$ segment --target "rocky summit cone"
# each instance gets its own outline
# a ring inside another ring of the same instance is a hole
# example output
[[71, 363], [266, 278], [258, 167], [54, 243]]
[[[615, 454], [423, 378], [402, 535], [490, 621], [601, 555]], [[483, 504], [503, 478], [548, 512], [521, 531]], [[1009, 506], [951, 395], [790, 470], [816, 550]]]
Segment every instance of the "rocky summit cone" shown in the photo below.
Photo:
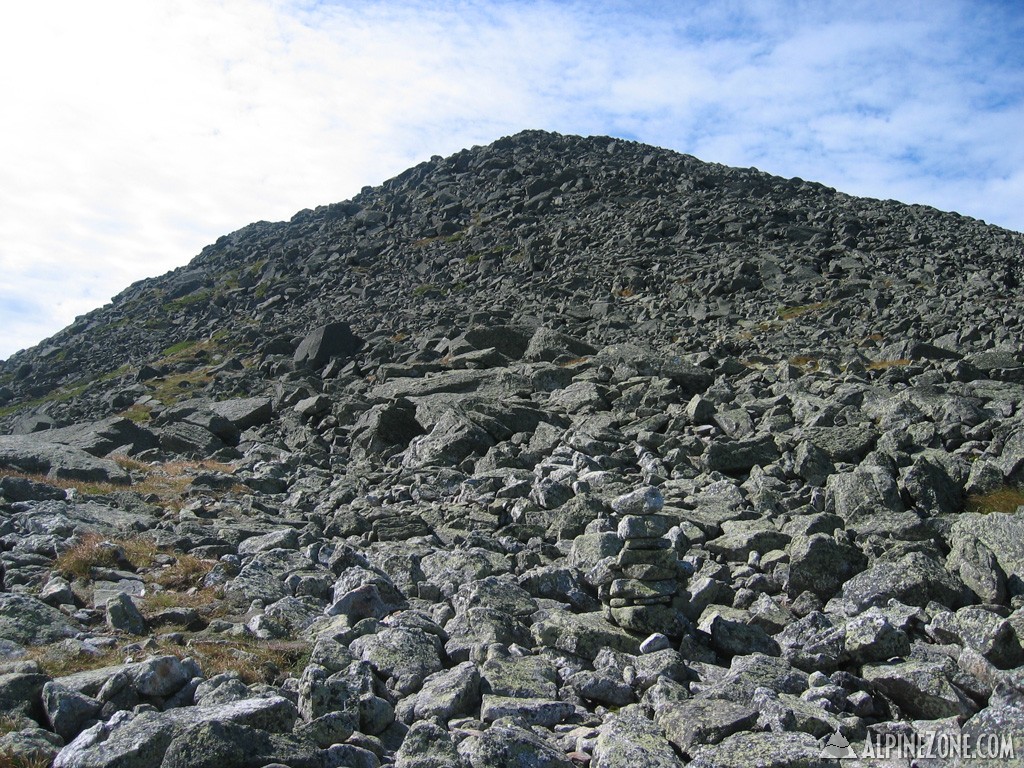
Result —
[[1008, 766], [1024, 760], [1024, 352], [1021, 345], [1024, 235], [927, 207], [853, 197], [818, 184], [716, 165], [635, 142], [529, 131], [421, 164], [349, 201], [299, 212], [288, 223], [255, 223], [217, 240], [185, 267], [134, 285], [45, 342], [0, 364], [0, 759], [61, 767], [246, 765], [501, 768], [833, 765], [836, 743], [860, 759], [897, 750], [942, 760], [954, 752]]

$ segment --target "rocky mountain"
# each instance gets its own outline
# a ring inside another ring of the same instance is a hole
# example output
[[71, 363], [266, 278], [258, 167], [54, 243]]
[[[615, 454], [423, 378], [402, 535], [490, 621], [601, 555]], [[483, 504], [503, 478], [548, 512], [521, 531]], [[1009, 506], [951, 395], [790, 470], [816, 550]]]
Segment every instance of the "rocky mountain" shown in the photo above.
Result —
[[301, 211], [287, 223], [256, 223], [218, 239], [184, 268], [134, 285], [39, 346], [0, 362], [0, 648], [0, 755], [57, 766], [380, 766], [829, 766], [846, 744], [859, 756], [877, 744], [984, 743], [993, 766], [1024, 756], [1024, 353], [1021, 344], [1024, 235], [926, 207], [852, 197], [818, 184], [716, 165], [638, 143], [531, 131], [423, 163], [347, 202]]

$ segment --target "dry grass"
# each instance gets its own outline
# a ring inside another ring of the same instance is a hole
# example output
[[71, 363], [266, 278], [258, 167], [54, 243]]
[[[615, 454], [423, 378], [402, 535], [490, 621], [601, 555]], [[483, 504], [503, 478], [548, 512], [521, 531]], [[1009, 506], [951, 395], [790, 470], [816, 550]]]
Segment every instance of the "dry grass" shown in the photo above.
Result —
[[591, 358], [587, 356], [582, 357], [578, 357], [559, 363], [558, 362], [559, 367], [567, 368], [582, 364], [590, 361]]
[[904, 367], [909, 366], [912, 362], [912, 360], [905, 358], [900, 359], [874, 361], [865, 365], [866, 370], [885, 370], [896, 367]]
[[[71, 547], [59, 555], [54, 564], [54, 570], [69, 577], [89, 579], [94, 567], [129, 568], [139, 573], [144, 582], [157, 584], [171, 592], [158, 594], [178, 594], [176, 590], [186, 590], [199, 587], [203, 579], [215, 566], [217, 562], [159, 548], [151, 540], [139, 537], [110, 539], [97, 534], [87, 534]], [[157, 568], [159, 555], [174, 557], [174, 562]]]
[[794, 306], [783, 306], [778, 308], [777, 312], [780, 319], [789, 321], [808, 313], [825, 309], [832, 305], [833, 301], [823, 301], [810, 304]]
[[151, 396], [165, 405], [172, 405], [183, 399], [190, 397], [194, 391], [200, 389], [210, 383], [213, 379], [212, 373], [207, 370], [200, 369], [182, 373], [173, 374], [148, 380], [144, 384]]
[[144, 405], [133, 405], [119, 414], [119, 415], [136, 423], [144, 423], [149, 421], [152, 416], [151, 407]]
[[983, 494], [972, 495], [967, 500], [965, 507], [966, 511], [984, 514], [995, 513], [1015, 513], [1019, 507], [1024, 505], [1024, 490], [1013, 486], [1004, 486], [993, 491]]
[[16, 719], [7, 715], [0, 716], [0, 736], [1, 736], [14, 731], [20, 730], [19, 725]]
[[227, 607], [223, 603], [223, 591], [218, 588], [204, 588], [182, 592], [169, 590], [165, 591], [148, 591], [141, 601], [144, 615], [158, 612], [165, 609], [174, 608], [187, 608], [200, 609], [201, 614], [211, 618], [224, 615], [227, 611]]
[[48, 768], [52, 765], [51, 761], [41, 754], [29, 757], [25, 756], [17, 756], [6, 753], [0, 753], [0, 768]]
[[69, 577], [87, 579], [91, 576], [92, 569], [97, 567], [108, 568], [122, 568], [129, 567], [136, 570], [153, 566], [159, 550], [152, 541], [136, 537], [112, 540], [97, 534], [86, 534], [74, 545], [60, 554], [55, 561], [53, 570]]
[[40, 473], [30, 473], [4, 468], [0, 472], [4, 476], [25, 479], [57, 488], [62, 490], [70, 488], [83, 495], [105, 495], [119, 491], [127, 490], [129, 486], [108, 483], [78, 480], [66, 478], [52, 478]]
[[179, 656], [188, 655], [197, 660], [204, 674], [208, 677], [227, 672], [236, 672], [245, 683], [278, 681], [289, 673], [298, 674], [308, 661], [309, 647], [305, 642], [261, 641], [238, 639], [212, 640], [203, 639], [192, 639], [184, 647], [172, 652]]
[[58, 677], [124, 663], [124, 655], [121, 650], [114, 647], [104, 649], [98, 652], [92, 653], [79, 650], [69, 654], [68, 647], [61, 643], [28, 648], [27, 659], [36, 661], [44, 673], [52, 677]]
[[[155, 496], [159, 504], [172, 509], [179, 509], [183, 504], [183, 498], [191, 483], [194, 475], [203, 472], [216, 472], [231, 474], [236, 470], [232, 465], [211, 460], [193, 461], [175, 461], [158, 464], [147, 464], [128, 457], [119, 456], [112, 459], [120, 466], [133, 474], [132, 484], [128, 485], [83, 481], [61, 478], [51, 478], [42, 474], [3, 470], [2, 475], [27, 479], [62, 489], [71, 488], [83, 495], [108, 495], [118, 492], [131, 491], [144, 496]], [[236, 484], [228, 490], [235, 493], [250, 493], [249, 489], [241, 484]]]
[[[173, 655], [180, 658], [191, 657], [197, 661], [206, 677], [226, 672], [236, 672], [245, 683], [278, 681], [288, 674], [299, 674], [308, 661], [309, 644], [299, 641], [263, 641], [245, 638], [212, 639], [205, 637], [192, 637], [183, 645], [159, 642], [140, 657], [137, 652], [132, 655], [137, 659], [154, 655]], [[97, 653], [80, 652], [69, 655], [67, 647], [59, 643], [30, 649], [27, 658], [35, 660], [44, 672], [53, 678], [124, 663], [126, 658], [125, 649], [113, 648]]]
[[807, 355], [795, 355], [797, 356], [790, 357], [788, 362], [794, 366], [803, 369], [816, 369], [818, 366], [818, 362], [817, 358]]
[[176, 555], [175, 563], [159, 570], [152, 581], [169, 590], [185, 590], [199, 585], [204, 577], [211, 571], [216, 564], [215, 561], [201, 559], [189, 554]]

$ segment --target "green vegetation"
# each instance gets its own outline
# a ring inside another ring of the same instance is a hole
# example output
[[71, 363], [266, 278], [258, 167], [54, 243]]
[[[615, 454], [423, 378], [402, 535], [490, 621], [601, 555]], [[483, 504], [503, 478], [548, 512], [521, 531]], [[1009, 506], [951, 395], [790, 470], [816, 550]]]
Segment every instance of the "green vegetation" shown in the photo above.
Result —
[[213, 295], [211, 290], [207, 289], [203, 289], [192, 293], [164, 303], [160, 309], [165, 312], [176, 312], [197, 304], [208, 301]]
[[434, 292], [440, 292], [439, 287], [431, 283], [425, 283], [427, 284], [422, 284], [413, 289], [412, 294], [415, 297], [421, 297]]
[[201, 388], [212, 381], [212, 376], [208, 371], [200, 369], [188, 372], [175, 374], [149, 380], [145, 384], [154, 398], [165, 405], [172, 405], [190, 396], [193, 390]]
[[80, 395], [85, 392], [94, 380], [89, 379], [70, 386], [59, 388], [39, 398], [10, 405], [0, 408], [0, 419], [17, 412], [24, 408], [32, 408], [50, 402], [64, 402]]
[[144, 405], [133, 405], [119, 414], [119, 415], [138, 424], [142, 424], [147, 422], [152, 418], [151, 407]]
[[185, 340], [172, 345], [164, 349], [161, 354], [165, 357], [172, 356], [196, 346], [198, 342], [194, 340]]

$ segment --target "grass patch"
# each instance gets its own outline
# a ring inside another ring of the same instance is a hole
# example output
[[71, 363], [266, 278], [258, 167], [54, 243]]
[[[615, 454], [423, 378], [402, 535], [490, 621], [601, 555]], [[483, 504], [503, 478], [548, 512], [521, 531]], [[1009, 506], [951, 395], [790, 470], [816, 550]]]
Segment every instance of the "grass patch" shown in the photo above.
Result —
[[53, 570], [69, 577], [86, 579], [90, 578], [93, 568], [129, 568], [136, 571], [140, 569], [153, 566], [159, 550], [152, 541], [139, 538], [110, 539], [97, 534], [86, 534], [75, 544], [60, 554], [55, 561]]
[[777, 313], [780, 319], [788, 321], [809, 313], [822, 310], [832, 305], [833, 301], [823, 301], [804, 305], [790, 306], [783, 306], [778, 308]]
[[[143, 463], [129, 457], [118, 456], [113, 460], [127, 471], [144, 476], [133, 478], [132, 484], [127, 486], [62, 478], [54, 479], [42, 474], [22, 472], [4, 469], [2, 475], [21, 478], [62, 489], [71, 488], [84, 495], [108, 495], [118, 492], [131, 491], [144, 496], [153, 495], [161, 505], [171, 508], [180, 508], [185, 493], [189, 487], [195, 474], [204, 471], [232, 474], [235, 468], [228, 464], [211, 460], [193, 461], [176, 461], [152, 465]], [[247, 487], [237, 484], [228, 490], [237, 493], [249, 493]]]
[[20, 729], [18, 721], [13, 717], [6, 715], [0, 717], [0, 736], [16, 731]]
[[53, 764], [43, 754], [37, 753], [31, 756], [18, 756], [7, 753], [0, 753], [0, 768], [49, 768]]
[[93, 382], [91, 379], [68, 387], [64, 387], [53, 391], [41, 397], [0, 408], [0, 419], [26, 408], [34, 407], [51, 402], [64, 402], [84, 393]]
[[797, 356], [790, 357], [788, 362], [794, 366], [803, 369], [816, 369], [818, 366], [818, 362], [817, 358], [807, 355], [795, 355]]
[[146, 405], [133, 405], [119, 414], [121, 417], [126, 418], [138, 424], [146, 423], [151, 419], [152, 415], [151, 408]]
[[180, 592], [171, 590], [147, 592], [141, 601], [144, 614], [155, 613], [165, 609], [174, 608], [206, 609], [201, 612], [208, 616], [221, 615], [227, 610], [218, 604], [223, 600], [223, 591], [218, 588], [203, 588], [192, 591]]
[[[265, 641], [249, 638], [190, 636], [183, 645], [161, 642], [146, 652], [145, 656], [168, 655], [195, 658], [206, 678], [226, 672], [236, 673], [245, 684], [260, 682], [279, 683], [289, 675], [298, 676], [309, 662], [310, 645], [303, 641]], [[28, 649], [27, 659], [36, 661], [44, 672], [53, 678], [125, 663], [126, 650], [114, 646], [90, 651], [60, 642]], [[133, 654], [138, 660], [143, 657]]]
[[441, 291], [435, 284], [427, 283], [418, 286], [412, 290], [412, 295], [415, 297], [422, 297], [428, 294]]
[[129, 486], [111, 484], [102, 482], [84, 481], [66, 478], [51, 478], [46, 475], [35, 473], [28, 473], [4, 468], [0, 473], [4, 476], [24, 479], [43, 484], [62, 490], [70, 488], [81, 494], [97, 496], [102, 495], [108, 495], [117, 491], [127, 490]]
[[184, 650], [178, 649], [175, 655], [189, 655], [196, 659], [206, 677], [227, 672], [234, 672], [247, 684], [258, 682], [274, 682], [289, 674], [299, 675], [309, 660], [309, 644], [300, 641], [284, 642], [262, 641], [243, 639], [229, 639], [221, 640], [193, 639], [187, 643]]
[[865, 365], [866, 370], [886, 370], [890, 368], [911, 366], [912, 360], [905, 358], [901, 359], [884, 360], [878, 361], [873, 361]]
[[38, 646], [28, 649], [26, 658], [37, 662], [44, 673], [53, 677], [57, 677], [124, 663], [124, 654], [114, 646], [92, 652], [76, 647], [74, 653], [69, 653], [69, 647], [61, 642], [49, 645]]
[[209, 300], [212, 295], [212, 291], [208, 289], [203, 289], [179, 298], [164, 303], [161, 308], [165, 312], [175, 312]]
[[468, 255], [465, 260], [467, 264], [471, 264], [470, 265], [478, 263], [482, 258], [482, 253], [473, 253]]
[[169, 590], [186, 590], [199, 585], [204, 577], [216, 566], [216, 561], [201, 559], [189, 554], [177, 555], [173, 564], [160, 569], [152, 580], [157, 584]]
[[558, 363], [559, 367], [567, 368], [582, 364], [590, 361], [591, 358], [588, 356], [583, 356], [570, 359], [563, 362]]
[[965, 507], [966, 511], [983, 514], [998, 513], [1013, 513], [1024, 504], [1024, 490], [1013, 486], [1004, 486], [984, 494], [978, 494], [968, 497]]
[[213, 378], [207, 370], [195, 370], [189, 372], [170, 375], [149, 380], [145, 384], [153, 397], [165, 405], [172, 405], [190, 395], [192, 390], [197, 389], [211, 382]]
[[199, 343], [195, 340], [185, 340], [172, 345], [164, 349], [161, 354], [165, 357], [174, 355], [190, 349]]

